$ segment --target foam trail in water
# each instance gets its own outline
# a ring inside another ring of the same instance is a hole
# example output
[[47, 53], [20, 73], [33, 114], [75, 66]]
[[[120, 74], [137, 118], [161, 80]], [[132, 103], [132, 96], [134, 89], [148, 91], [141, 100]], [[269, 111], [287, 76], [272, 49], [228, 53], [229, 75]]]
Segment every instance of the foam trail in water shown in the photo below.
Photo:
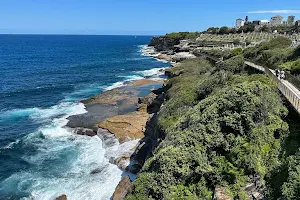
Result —
[[[31, 147], [36, 150], [34, 154], [24, 155], [23, 160], [32, 166], [30, 171], [21, 171], [14, 174], [0, 183], [0, 192], [2, 195], [4, 190], [7, 195], [21, 195], [26, 191], [29, 197], [24, 199], [54, 199], [62, 194], [66, 194], [68, 198], [74, 200], [89, 199], [93, 200], [104, 199], [109, 199], [121, 178], [122, 172], [116, 165], [110, 164], [106, 155], [107, 150], [103, 148], [101, 139], [97, 136], [91, 137], [74, 135], [71, 130], [64, 127], [68, 121], [66, 117], [70, 115], [83, 113], [86, 112], [82, 103], [78, 104], [62, 103], [47, 109], [37, 109], [34, 114], [29, 117], [35, 120], [44, 120], [60, 114], [65, 116], [52, 119], [50, 123], [47, 123], [34, 132], [28, 135], [22, 139], [22, 144]], [[90, 173], [94, 170], [98, 171], [94, 174]], [[119, 149], [117, 145], [111, 148]]]
[[157, 56], [158, 56], [162, 53], [157, 52], [153, 46], [143, 45], [138, 46], [140, 47], [141, 56], [142, 55], [148, 57], [152, 57], [156, 60], [160, 62], [167, 63], [169, 63], [169, 61], [162, 59], [158, 59]]
[[137, 71], [137, 73], [143, 75], [145, 77], [157, 76], [164, 75], [164, 70], [167, 68], [153, 68], [153, 69], [141, 71]]
[[[17, 140], [6, 147], [11, 148], [20, 144], [30, 147], [33, 151], [29, 153], [24, 153], [22, 160], [30, 164], [30, 170], [18, 171], [0, 183], [0, 193], [9, 196], [15, 195], [19, 197], [30, 196], [22, 199], [54, 199], [62, 194], [66, 194], [68, 198], [73, 200], [90, 199], [109, 199], [113, 193], [115, 188], [121, 179], [122, 171], [115, 165], [109, 163], [109, 158], [116, 158], [125, 153], [133, 149], [138, 140], [136, 140], [121, 144], [117, 143], [113, 146], [104, 148], [102, 144], [102, 140], [97, 136], [92, 137], [73, 135], [72, 130], [65, 127], [68, 121], [66, 118], [71, 115], [86, 113], [85, 106], [81, 103], [71, 103], [66, 100], [49, 108], [34, 108], [6, 111], [0, 115], [0, 119], [3, 117], [14, 119], [20, 117], [26, 117], [43, 124], [38, 130], [28, 135], [19, 141]], [[139, 80], [145, 78], [161, 76], [163, 67], [149, 70], [139, 71], [124, 77], [124, 81], [117, 82], [112, 85], [105, 88], [107, 90], [125, 85], [127, 81]], [[153, 56], [155, 52], [152, 49], [144, 46], [145, 54]], [[74, 96], [81, 95], [88, 91], [74, 92]], [[74, 98], [71, 94], [70, 99]]]
[[53, 118], [53, 117], [61, 115], [66, 115], [68, 112], [68, 115], [73, 115], [80, 114], [86, 112], [84, 104], [79, 103], [63, 102], [61, 103], [53, 106], [49, 108], [35, 108], [17, 109], [6, 111], [0, 114], [0, 120], [16, 120], [21, 118], [25, 118], [40, 119], [38, 120], [44, 119], [44, 120]]
[[153, 57], [160, 55], [160, 53], [156, 52], [155, 48], [151, 46], [145, 45], [140, 45], [139, 48], [140, 48], [139, 52], [142, 54], [140, 55]]
[[36, 112], [39, 109], [35, 108], [27, 108], [25, 109], [16, 109], [5, 111], [0, 113], [0, 121], [11, 120], [17, 120], [23, 118], [28, 117], [32, 114]]

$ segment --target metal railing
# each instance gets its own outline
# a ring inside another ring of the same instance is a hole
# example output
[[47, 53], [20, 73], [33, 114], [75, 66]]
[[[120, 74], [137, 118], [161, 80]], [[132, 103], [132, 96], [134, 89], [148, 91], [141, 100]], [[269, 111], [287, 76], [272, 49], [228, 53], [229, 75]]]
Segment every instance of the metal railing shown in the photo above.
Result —
[[[251, 67], [263, 72], [269, 77], [276, 83], [279, 90], [286, 98], [288, 100], [298, 113], [300, 113], [300, 91], [297, 89], [300, 88], [300, 81], [297, 79], [292, 75], [286, 72], [286, 76], [285, 80], [281, 80], [275, 75], [273, 71], [271, 71], [268, 67], [259, 65], [252, 62], [248, 60], [245, 60], [245, 64]], [[209, 58], [215, 61], [220, 61], [220, 59], [203, 53], [198, 53], [202, 56], [208, 57]]]
[[280, 91], [286, 98], [288, 100], [298, 113], [300, 113], [300, 92], [296, 87], [294, 88], [288, 84], [291, 83], [287, 80], [281, 80], [268, 68], [264, 66], [257, 65], [251, 62], [247, 61], [245, 61], [245, 64], [258, 70], [265, 72], [273, 81], [277, 83], [277, 86]]
[[293, 75], [289, 73], [285, 73], [285, 79], [289, 81], [291, 83], [296, 87], [299, 89], [300, 89], [300, 80], [298, 79]]
[[[291, 74], [287, 71], [285, 71], [285, 80], [289, 81], [292, 84], [298, 89], [300, 89], [300, 80], [295, 77], [295, 76]], [[244, 59], [248, 62], [250, 62], [263, 67], [266, 68], [270, 69], [268, 67], [262, 64], [246, 59]], [[278, 69], [280, 68], [278, 67], [277, 67]]]

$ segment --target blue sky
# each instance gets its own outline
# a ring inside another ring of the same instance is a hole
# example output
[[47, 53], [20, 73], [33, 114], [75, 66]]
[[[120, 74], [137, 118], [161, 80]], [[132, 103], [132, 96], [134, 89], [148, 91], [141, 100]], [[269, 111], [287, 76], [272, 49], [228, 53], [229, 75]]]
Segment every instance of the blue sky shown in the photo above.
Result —
[[263, 19], [268, 19], [277, 13], [281, 13], [282, 16], [295, 15], [297, 19], [300, 19], [300, 0], [294, 0], [285, 1], [279, 0], [203, 0], [104, 0], [0, 0], [0, 33], [18, 33], [41, 34], [129, 34], [138, 35], [142, 34], [150, 35], [165, 34], [166, 32], [183, 31], [201, 31], [211, 26], [233, 26], [236, 18], [243, 18], [248, 14], [250, 20]]

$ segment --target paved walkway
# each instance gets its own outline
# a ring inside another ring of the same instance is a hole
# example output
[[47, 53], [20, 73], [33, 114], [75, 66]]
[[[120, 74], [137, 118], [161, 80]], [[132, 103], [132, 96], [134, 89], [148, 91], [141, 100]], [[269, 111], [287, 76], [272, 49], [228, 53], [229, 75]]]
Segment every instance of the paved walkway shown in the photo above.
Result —
[[270, 69], [253, 63], [248, 61], [245, 61], [245, 64], [256, 69], [264, 72], [271, 78], [276, 82], [278, 83], [278, 88], [281, 92], [296, 110], [300, 115], [300, 92], [293, 84], [286, 80], [276, 78], [275, 71]]

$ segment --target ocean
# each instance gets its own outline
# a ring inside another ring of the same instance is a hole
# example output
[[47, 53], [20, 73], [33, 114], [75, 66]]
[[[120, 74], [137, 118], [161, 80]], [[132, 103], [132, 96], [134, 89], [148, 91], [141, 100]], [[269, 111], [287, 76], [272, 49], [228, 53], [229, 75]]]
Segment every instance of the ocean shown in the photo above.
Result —
[[[137, 80], [157, 74], [159, 69], [169, 67], [169, 64], [144, 55], [145, 45], [150, 42], [151, 36], [94, 36], [60, 35], [0, 35], [0, 72], [1, 76], [0, 97], [0, 199], [54, 199], [62, 194], [66, 194], [70, 200], [85, 199], [109, 199], [122, 176], [122, 172], [117, 166], [110, 164], [105, 155], [108, 150], [103, 147], [101, 138], [75, 135], [66, 126], [68, 116], [86, 112], [84, 105], [78, 101], [106, 90], [121, 86], [128, 80]], [[101, 173], [95, 174], [89, 173], [96, 168], [102, 168]], [[113, 147], [117, 151], [123, 148]]]

